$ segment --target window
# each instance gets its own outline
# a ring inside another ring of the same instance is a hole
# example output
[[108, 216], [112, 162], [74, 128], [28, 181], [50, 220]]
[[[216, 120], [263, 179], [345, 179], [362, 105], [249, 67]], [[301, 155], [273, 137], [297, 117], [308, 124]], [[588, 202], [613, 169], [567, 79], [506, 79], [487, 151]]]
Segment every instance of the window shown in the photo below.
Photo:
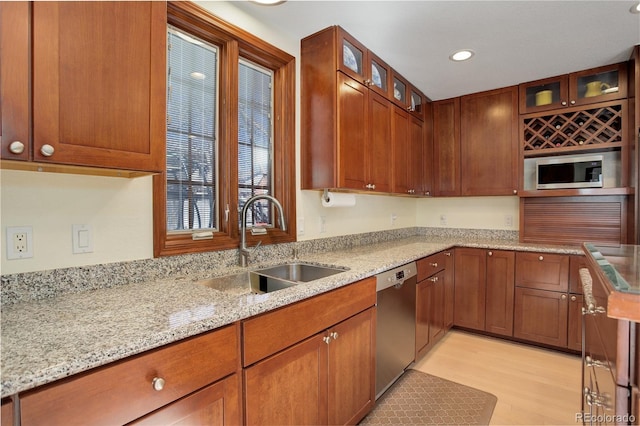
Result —
[[295, 241], [294, 58], [286, 53], [215, 17], [191, 2], [169, 2], [167, 34], [167, 97], [166, 172], [154, 177], [154, 254], [158, 256], [235, 248], [239, 241], [239, 213], [247, 200], [253, 195], [268, 194], [276, 197], [282, 204], [287, 222], [287, 232], [281, 231], [274, 222], [273, 206], [268, 202], [258, 201], [248, 210], [247, 227], [260, 226], [271, 228], [266, 236], [247, 235], [247, 244]]

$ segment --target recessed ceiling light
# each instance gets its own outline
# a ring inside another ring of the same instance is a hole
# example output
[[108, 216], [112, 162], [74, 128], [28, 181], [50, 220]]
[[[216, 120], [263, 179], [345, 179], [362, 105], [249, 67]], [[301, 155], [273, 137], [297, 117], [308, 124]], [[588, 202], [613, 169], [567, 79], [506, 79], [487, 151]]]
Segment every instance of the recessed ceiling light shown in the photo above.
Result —
[[636, 14], [640, 14], [640, 2], [638, 2], [630, 8], [630, 12]]
[[277, 5], [285, 2], [288, 0], [249, 0], [252, 2], [263, 5]]
[[454, 52], [449, 58], [454, 61], [464, 61], [470, 59], [474, 54], [475, 53], [471, 50], [467, 49], [465, 49]]

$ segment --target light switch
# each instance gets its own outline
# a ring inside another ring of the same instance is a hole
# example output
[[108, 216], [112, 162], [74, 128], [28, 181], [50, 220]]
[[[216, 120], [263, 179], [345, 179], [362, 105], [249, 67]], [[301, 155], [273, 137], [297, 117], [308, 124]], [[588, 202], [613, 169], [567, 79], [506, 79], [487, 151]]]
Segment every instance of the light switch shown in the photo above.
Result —
[[90, 225], [72, 225], [73, 247], [73, 254], [88, 253], [93, 252], [93, 244]]

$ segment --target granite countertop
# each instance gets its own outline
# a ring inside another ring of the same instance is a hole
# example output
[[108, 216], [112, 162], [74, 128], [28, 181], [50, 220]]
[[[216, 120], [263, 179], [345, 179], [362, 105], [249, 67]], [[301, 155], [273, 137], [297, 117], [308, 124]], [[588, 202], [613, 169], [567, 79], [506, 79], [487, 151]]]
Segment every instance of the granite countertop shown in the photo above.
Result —
[[[2, 307], [1, 330], [1, 397], [12, 395], [99, 366], [198, 334], [328, 291], [432, 254], [456, 246], [511, 250], [552, 252], [567, 254], [583, 254], [580, 248], [524, 244], [511, 240], [467, 240], [415, 236], [392, 241], [333, 251], [326, 251], [300, 256], [299, 261], [335, 266], [346, 267], [347, 271], [325, 278], [268, 294], [254, 294], [247, 292], [223, 292], [197, 284], [195, 280], [206, 278], [203, 274], [189, 275], [78, 292], [45, 299], [12, 304]], [[244, 271], [236, 266], [212, 271], [208, 277]], [[290, 261], [290, 257], [276, 259], [279, 263]]]
[[608, 317], [640, 322], [640, 274], [640, 246], [636, 245], [604, 246], [598, 246], [593, 244], [585, 243], [582, 247], [587, 255], [587, 262], [592, 266], [592, 270], [604, 284], [608, 293], [607, 304], [607, 313]]

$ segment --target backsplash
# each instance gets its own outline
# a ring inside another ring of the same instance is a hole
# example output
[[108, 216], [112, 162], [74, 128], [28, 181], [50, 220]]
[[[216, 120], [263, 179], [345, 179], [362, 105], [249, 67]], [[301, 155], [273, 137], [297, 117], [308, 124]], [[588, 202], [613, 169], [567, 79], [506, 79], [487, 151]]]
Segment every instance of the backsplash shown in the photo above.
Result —
[[[147, 282], [173, 277], [206, 275], [210, 276], [224, 273], [232, 273], [234, 269], [241, 269], [238, 265], [238, 249], [229, 250], [96, 265], [5, 275], [0, 276], [0, 304], [6, 305], [55, 297], [65, 294], [111, 287], [127, 284]], [[482, 239], [518, 240], [518, 231], [412, 227], [400, 229], [349, 235], [289, 243], [262, 246], [254, 252], [249, 265], [256, 265], [293, 258], [293, 249], [297, 249], [299, 255], [349, 248], [418, 236], [453, 239], [462, 238], [466, 240]]]

